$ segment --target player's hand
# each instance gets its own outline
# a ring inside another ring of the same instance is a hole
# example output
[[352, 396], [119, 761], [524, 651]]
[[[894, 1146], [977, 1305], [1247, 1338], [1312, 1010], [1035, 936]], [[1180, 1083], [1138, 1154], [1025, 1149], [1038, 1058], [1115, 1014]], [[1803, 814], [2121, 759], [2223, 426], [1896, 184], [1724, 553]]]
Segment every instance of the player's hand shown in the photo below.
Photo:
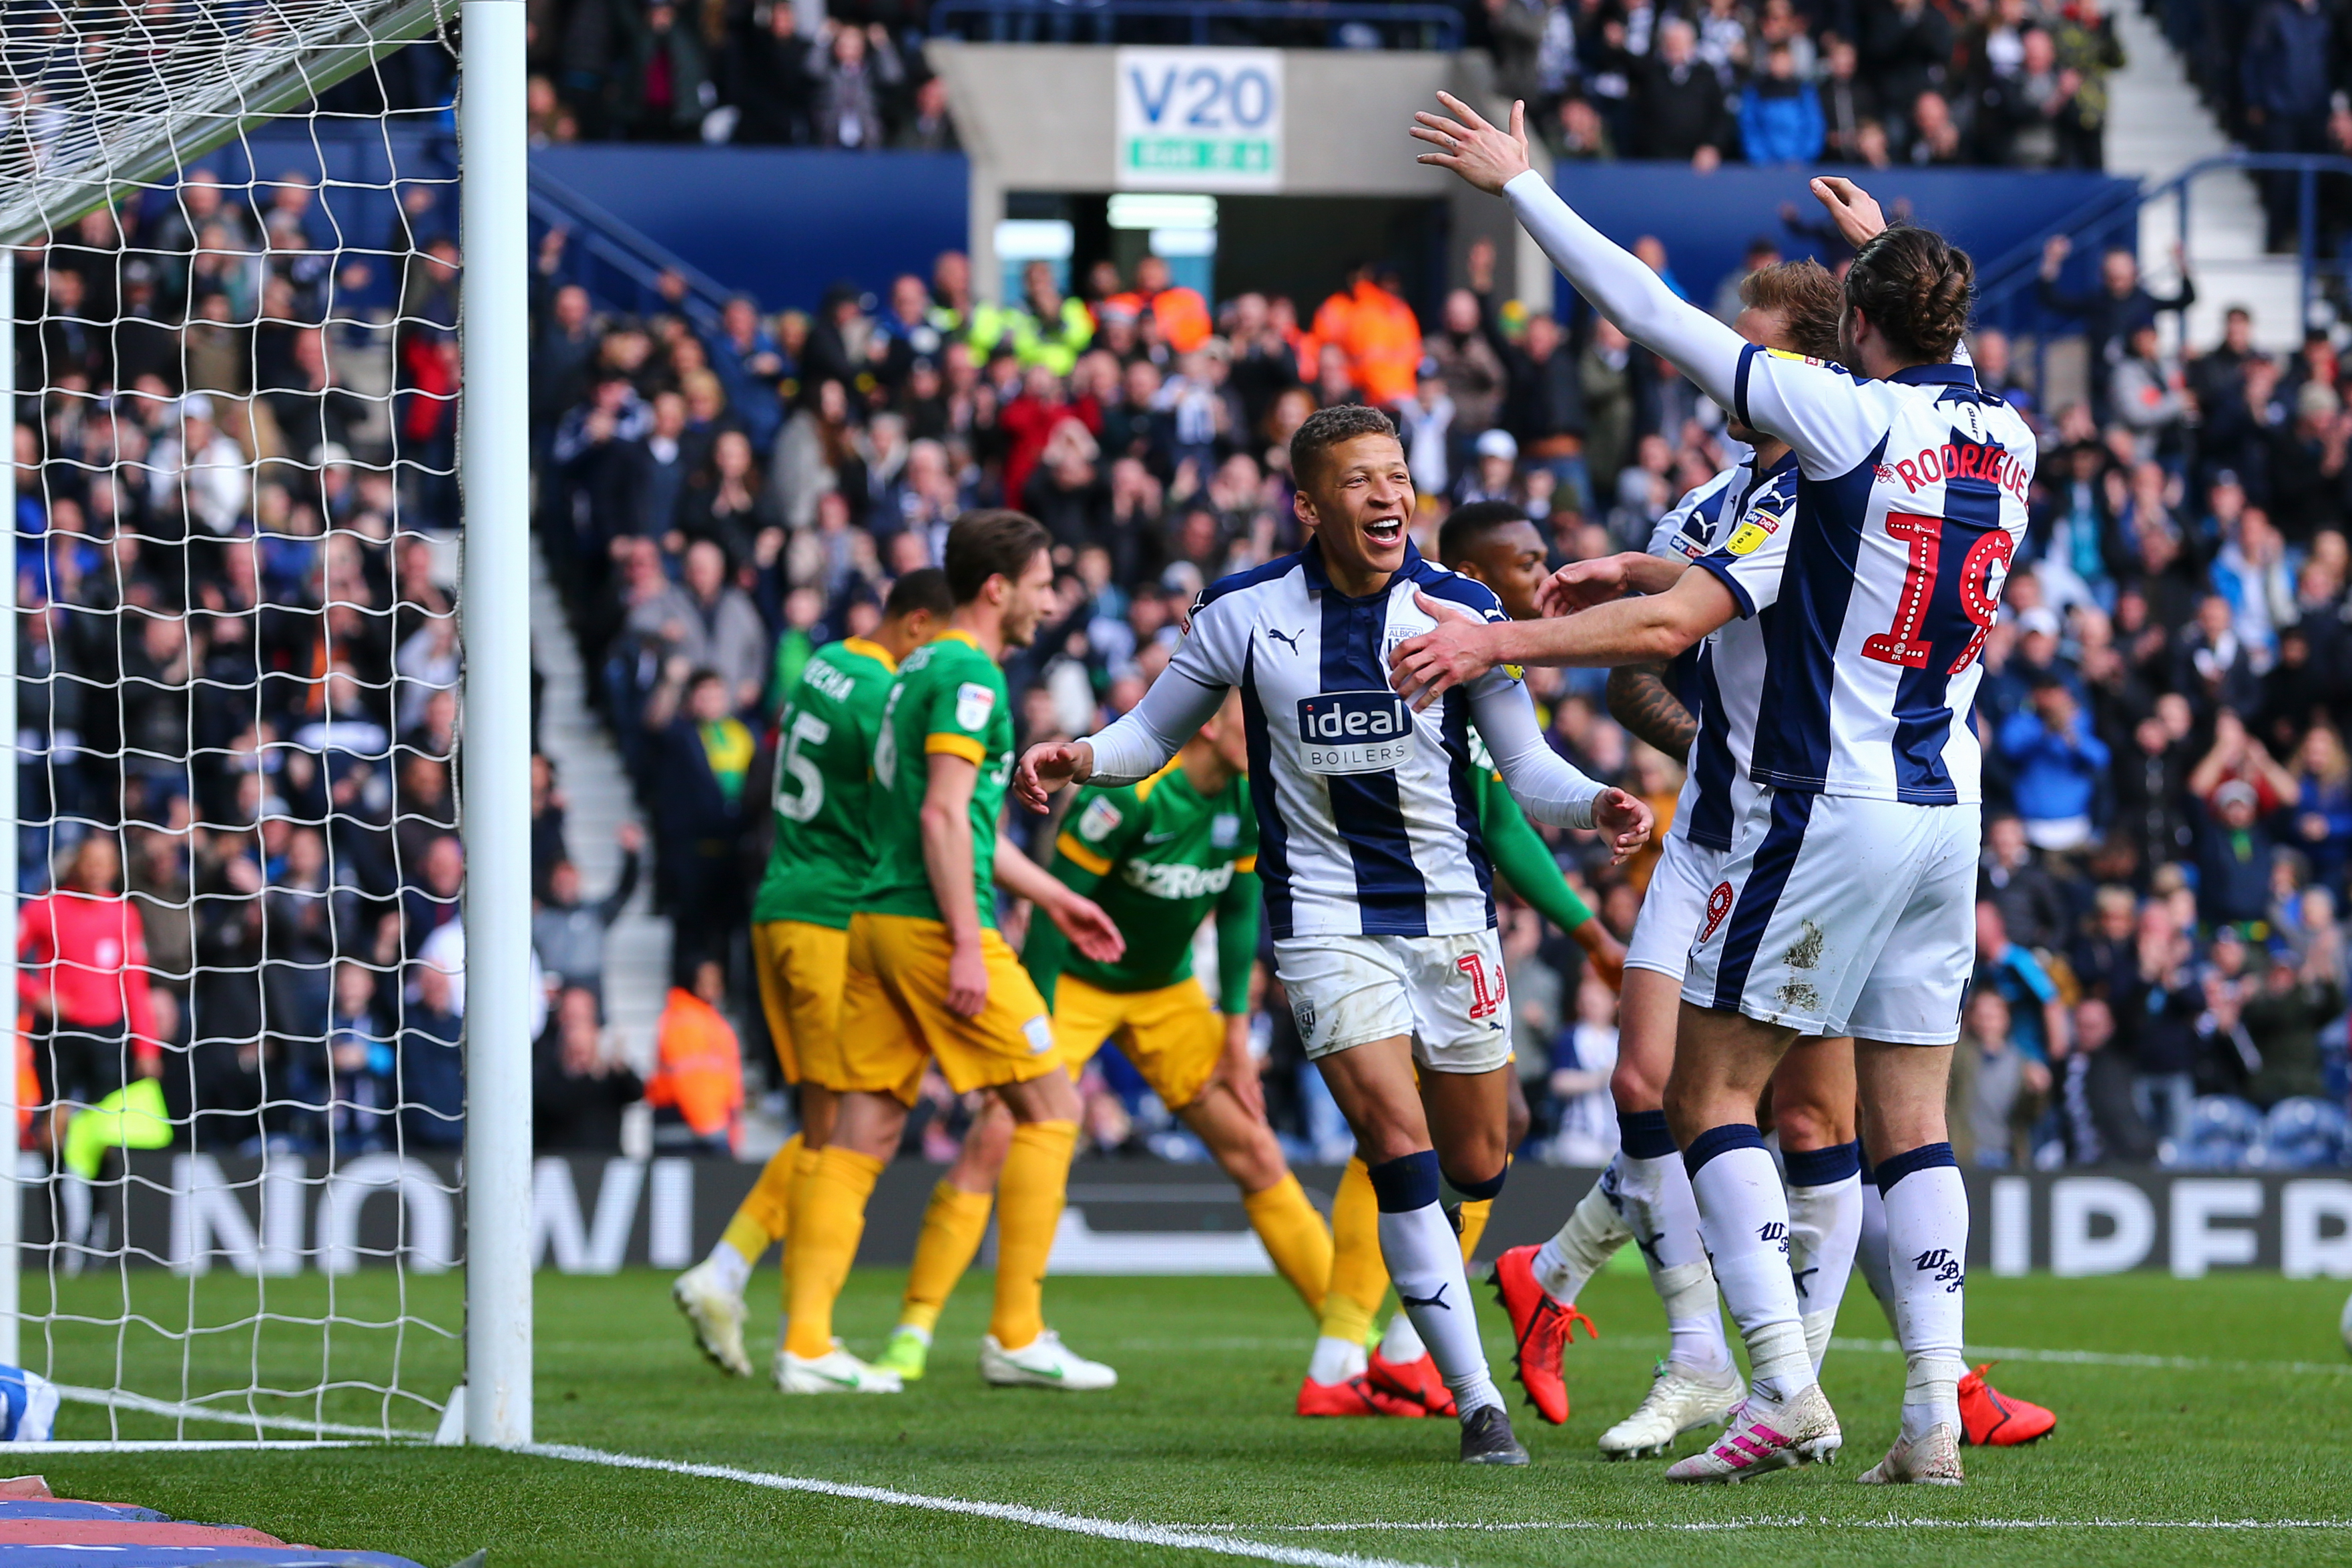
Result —
[[1538, 609], [1546, 616], [1562, 616], [1622, 597], [1630, 589], [1627, 555], [1618, 555], [1573, 562], [1557, 570], [1539, 586], [1537, 595]]
[[985, 1009], [990, 985], [984, 952], [976, 937], [969, 942], [957, 942], [951, 951], [948, 969], [947, 1004], [953, 1012], [964, 1018], [977, 1018]]
[[1091, 746], [1084, 741], [1044, 743], [1032, 747], [1022, 758], [1012, 780], [1013, 794], [1031, 811], [1042, 813], [1048, 810], [1048, 796], [1066, 784], [1084, 783], [1093, 773], [1094, 756]]
[[1450, 169], [1477, 188], [1498, 196], [1509, 181], [1530, 168], [1524, 102], [1514, 100], [1507, 132], [1490, 124], [1465, 101], [1441, 91], [1436, 97], [1452, 117], [1429, 111], [1417, 112], [1410, 134], [1440, 151], [1418, 155], [1416, 162]]
[[1606, 836], [1612, 852], [1612, 863], [1621, 863], [1650, 839], [1654, 822], [1654, 813], [1647, 802], [1619, 789], [1605, 789], [1593, 804], [1595, 828]]
[[1225, 1083], [1255, 1121], [1266, 1123], [1265, 1091], [1257, 1062], [1250, 1048], [1249, 1018], [1246, 1013], [1224, 1014], [1224, 1040], [1217, 1079]]
[[1123, 956], [1126, 945], [1124, 936], [1109, 915], [1097, 904], [1077, 894], [1068, 893], [1066, 897], [1057, 898], [1046, 908], [1047, 915], [1081, 954], [1096, 963], [1115, 963]]
[[1416, 603], [1438, 622], [1432, 631], [1401, 643], [1391, 653], [1392, 687], [1420, 712], [1452, 687], [1477, 679], [1499, 663], [1491, 651], [1492, 638], [1486, 622], [1457, 605], [1446, 603], [1417, 591]]
[[1857, 248], [1888, 226], [1879, 203], [1851, 180], [1839, 176], [1820, 176], [1810, 181], [1811, 193], [1822, 203], [1843, 240]]
[[1626, 949], [1597, 915], [1573, 930], [1570, 935], [1585, 951], [1594, 973], [1613, 990], [1622, 991]]

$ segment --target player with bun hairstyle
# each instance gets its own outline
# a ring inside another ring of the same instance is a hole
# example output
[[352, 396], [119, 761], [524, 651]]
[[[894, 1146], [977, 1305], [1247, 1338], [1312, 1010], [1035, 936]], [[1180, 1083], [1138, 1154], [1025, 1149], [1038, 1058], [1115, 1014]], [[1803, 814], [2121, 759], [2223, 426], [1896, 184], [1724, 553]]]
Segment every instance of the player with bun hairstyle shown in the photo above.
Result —
[[[1892, 227], [1862, 242], [1845, 284], [1838, 362], [1759, 346], [1674, 295], [1646, 266], [1592, 229], [1528, 164], [1522, 106], [1507, 132], [1444, 94], [1444, 113], [1420, 113], [1411, 134], [1435, 149], [1420, 158], [1505, 199], [1572, 285], [1633, 340], [1662, 355], [1747, 426], [1786, 443], [1796, 459], [1796, 506], [1785, 519], [1747, 521], [1665, 591], [1538, 623], [1444, 624], [1394, 650], [1394, 685], [1421, 703], [1502, 663], [1612, 665], [1672, 656], [1735, 616], [1757, 622], [1768, 666], [1744, 772], [1753, 788], [1690, 945], [1665, 1116], [1689, 1176], [1717, 1282], [1750, 1353], [1752, 1392], [1721, 1441], [1668, 1469], [1676, 1481], [1727, 1480], [1831, 1458], [1843, 1437], [1810, 1358], [1789, 1261], [1790, 1209], [1754, 1110], [1778, 1062], [1800, 1037], [1853, 1035], [1863, 1138], [1882, 1194], [1895, 1270], [1895, 1311], [1907, 1364], [1900, 1437], [1864, 1481], [1960, 1485], [1958, 1393], [1968, 1207], [1944, 1121], [1946, 1089], [1973, 950], [1974, 869], [1980, 838], [1981, 754], [1969, 721], [2008, 565], [2023, 539], [2036, 443], [2022, 419], [1952, 359], [1967, 325], [1975, 276], [1968, 256], [1926, 229]], [[1858, 192], [1817, 182], [1842, 226], [1861, 227]]]

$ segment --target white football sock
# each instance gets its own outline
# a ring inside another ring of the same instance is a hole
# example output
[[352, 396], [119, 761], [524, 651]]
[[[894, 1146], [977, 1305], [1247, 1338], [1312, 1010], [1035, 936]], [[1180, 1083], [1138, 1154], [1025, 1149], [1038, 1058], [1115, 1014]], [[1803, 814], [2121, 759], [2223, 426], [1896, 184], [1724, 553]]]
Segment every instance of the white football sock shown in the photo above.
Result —
[[1703, 1257], [1698, 1262], [1653, 1272], [1653, 1282], [1659, 1289], [1666, 1308], [1670, 1339], [1667, 1362], [1702, 1374], [1719, 1375], [1735, 1371], [1724, 1330], [1720, 1302], [1713, 1270]]
[[1391, 1316], [1379, 1347], [1383, 1359], [1395, 1364], [1406, 1364], [1418, 1360], [1428, 1354], [1426, 1346], [1417, 1332], [1409, 1314], [1401, 1309]]
[[1318, 1335], [1314, 1347], [1307, 1374], [1309, 1380], [1319, 1385], [1333, 1385], [1344, 1383], [1365, 1371], [1369, 1363], [1364, 1345], [1343, 1339]]
[[1581, 1198], [1559, 1230], [1539, 1249], [1530, 1266], [1537, 1280], [1557, 1302], [1571, 1306], [1588, 1281], [1633, 1235], [1604, 1190], [1616, 1166], [1614, 1161], [1602, 1176]]
[[723, 1239], [715, 1244], [705, 1261], [728, 1293], [739, 1296], [743, 1294], [753, 1266], [752, 1260], [747, 1259], [731, 1244]]
[[1797, 1287], [1810, 1356], [1818, 1375], [1853, 1264], [1862, 1219], [1862, 1187], [1855, 1145], [1849, 1144], [1831, 1150], [1801, 1151], [1785, 1155], [1790, 1229], [1790, 1268]]
[[1897, 1333], [1907, 1359], [1902, 1428], [1906, 1440], [1916, 1440], [1937, 1424], [1961, 1430], [1956, 1384], [1966, 1370], [1962, 1347], [1965, 1266], [1969, 1218], [1966, 1191], [1948, 1143], [1912, 1150], [1878, 1165], [1889, 1238]]
[[1862, 1185], [1860, 1226], [1854, 1260], [1884, 1312], [1891, 1331], [1895, 1326], [1895, 1298], [1887, 1241], [1886, 1219], [1881, 1191], [1871, 1175], [1865, 1174]]
[[1780, 1173], [1754, 1124], [1730, 1124], [1703, 1133], [1690, 1146], [1696, 1167], [1691, 1178], [1705, 1242], [1722, 1296], [1748, 1346], [1752, 1385], [1760, 1396], [1777, 1403], [1791, 1398], [1814, 1381], [1788, 1261], [1788, 1212]]
[[[1381, 1212], [1379, 1223], [1382, 1256], [1418, 1341], [1425, 1344], [1465, 1417], [1480, 1406], [1503, 1404], [1488, 1371], [1456, 1232], [1439, 1204], [1433, 1201], [1412, 1210]], [[1390, 1348], [1398, 1335], [1393, 1324], [1381, 1352], [1389, 1360], [1408, 1359]]]

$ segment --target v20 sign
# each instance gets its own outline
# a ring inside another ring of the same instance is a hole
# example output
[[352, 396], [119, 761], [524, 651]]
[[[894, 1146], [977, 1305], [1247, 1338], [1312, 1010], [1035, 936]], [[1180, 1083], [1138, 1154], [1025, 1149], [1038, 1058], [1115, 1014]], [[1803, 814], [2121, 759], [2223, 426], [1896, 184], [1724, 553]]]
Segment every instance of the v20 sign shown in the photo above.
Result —
[[1278, 190], [1283, 165], [1284, 72], [1280, 51], [1204, 47], [1123, 47], [1115, 52], [1117, 117], [1116, 183], [1119, 188], [1201, 192]]

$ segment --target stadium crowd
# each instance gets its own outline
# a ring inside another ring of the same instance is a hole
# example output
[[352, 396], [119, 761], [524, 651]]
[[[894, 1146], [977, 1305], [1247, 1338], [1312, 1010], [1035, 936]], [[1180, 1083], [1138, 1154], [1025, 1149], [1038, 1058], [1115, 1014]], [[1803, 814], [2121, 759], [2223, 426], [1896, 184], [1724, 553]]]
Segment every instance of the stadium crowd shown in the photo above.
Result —
[[[869, 299], [839, 287], [813, 318], [736, 300], [707, 340], [677, 319], [600, 319], [565, 274], [560, 241], [544, 251], [537, 327], [543, 540], [557, 558], [610, 715], [656, 822], [656, 886], [679, 925], [682, 977], [714, 958], [744, 988], [740, 932], [765, 816], [766, 728], [813, 646], [869, 629], [891, 576], [933, 559], [947, 521], [972, 505], [1019, 505], [1055, 538], [1061, 613], [1012, 669], [1024, 739], [1087, 733], [1129, 706], [1164, 664], [1190, 596], [1204, 582], [1297, 548], [1285, 441], [1316, 406], [1360, 401], [1390, 408], [1403, 433], [1428, 530], [1464, 501], [1509, 498], [1543, 522], [1558, 563], [1643, 547], [1676, 497], [1727, 461], [1720, 413], [1604, 323], [1528, 313], [1496, 293], [1485, 251], [1426, 321], [1370, 267], [1318, 302], [1241, 295], [1213, 306], [1146, 258], [1131, 278], [1097, 266], [1068, 298], [1049, 267], [1032, 267], [1021, 305], [976, 304], [959, 254]], [[2094, 368], [2088, 399], [2045, 411], [1996, 331], [1974, 340], [1982, 378], [2029, 411], [2046, 444], [2030, 545], [2011, 579], [1977, 723], [1990, 754], [1979, 989], [1960, 1076], [1973, 1158], [1986, 1164], [2178, 1157], [2222, 1159], [2254, 1133], [2192, 1119], [2197, 1097], [2344, 1102], [2345, 949], [2336, 915], [2352, 854], [2344, 516], [2352, 500], [2339, 363], [2322, 339], [2281, 361], [2253, 351], [2241, 314], [2224, 341], [2177, 353], [2127, 256], [2115, 256], [2089, 298], [2047, 288], [2045, 308], [2083, 323]], [[1518, 911], [1508, 921], [1521, 1051], [1544, 1148], [1587, 1159], [1611, 1127], [1582, 1098], [1605, 1092], [1612, 1015], [1576, 946]], [[1554, 744], [1589, 771], [1671, 806], [1680, 770], [1611, 720], [1599, 672], [1530, 672]], [[1265, 1020], [1271, 1105], [1302, 1148], [1328, 1134], [1278, 1008]], [[1572, 833], [1557, 850], [1621, 936], [1638, 905], [1645, 865], [1621, 872]], [[1113, 1072], [1091, 1103], [1097, 1144], [1182, 1146]], [[944, 1104], [924, 1134], [938, 1150], [961, 1120]]]
[[[1696, 0], [1685, 5], [1612, 0], [1465, 0], [1464, 38], [1494, 57], [1502, 90], [1525, 99], [1557, 158], [1669, 158], [1708, 169], [1724, 162], [2101, 168], [2107, 77], [2124, 59], [2099, 0]], [[957, 145], [943, 83], [925, 64], [926, 6], [839, 0], [814, 18], [790, 4], [715, 0], [696, 8], [641, 0], [551, 0], [533, 8], [532, 134], [546, 141], [613, 139], [944, 150]], [[1381, 45], [1374, 25], [1212, 18], [1215, 43]], [[1148, 23], [1129, 21], [1122, 42], [1162, 41]], [[1169, 43], [1189, 39], [1189, 22], [1161, 21]]]

